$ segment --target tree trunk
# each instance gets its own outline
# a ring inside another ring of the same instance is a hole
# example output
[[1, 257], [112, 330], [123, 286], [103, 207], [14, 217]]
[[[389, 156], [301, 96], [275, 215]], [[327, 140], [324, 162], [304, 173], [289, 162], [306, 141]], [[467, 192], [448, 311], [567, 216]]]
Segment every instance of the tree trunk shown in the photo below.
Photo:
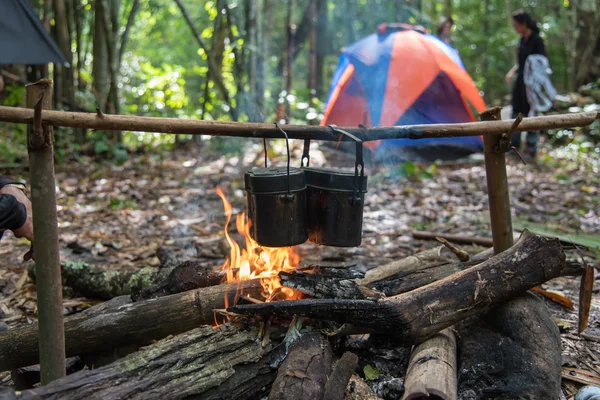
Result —
[[594, 82], [600, 75], [600, 7], [596, 1], [590, 0], [577, 0], [577, 25], [579, 33], [576, 43], [576, 55], [575, 64], [577, 68], [575, 75], [575, 81], [576, 87], [587, 83]]
[[327, 0], [317, 0], [317, 33], [318, 41], [317, 39], [316, 60], [316, 76], [317, 98], [323, 98], [326, 92], [324, 72], [325, 64], [325, 58], [328, 52], [329, 35], [328, 32], [328, 7]]
[[205, 44], [192, 19], [186, 9], [181, 0], [175, 0], [190, 29], [192, 32], [194, 37], [199, 45], [205, 52], [207, 56], [207, 62], [210, 68], [213, 72], [214, 81], [217, 88], [220, 91], [225, 103], [229, 106], [229, 110], [232, 120], [237, 121], [238, 119], [238, 112], [232, 103], [230, 94], [223, 81], [217, 74], [220, 70], [217, 65], [215, 58], [218, 58], [216, 53], [213, 59], [208, 48]]
[[103, 7], [103, 0], [98, 0], [94, 2], [94, 25], [93, 48], [93, 70], [92, 72], [93, 82], [92, 86], [98, 109], [107, 111], [108, 106], [109, 72], [108, 53], [108, 47], [106, 42], [107, 34], [105, 31], [105, 25], [104, 21], [105, 15], [105, 7]]
[[136, 17], [140, 4], [140, 0], [133, 0], [133, 4], [129, 13], [125, 29], [121, 37], [121, 40], [118, 51], [117, 66], [119, 71], [122, 63], [123, 56], [125, 52], [128, 43], [129, 37], [130, 32]]
[[[310, 41], [309, 62], [309, 80], [308, 85], [310, 92], [310, 105], [314, 107], [314, 101], [316, 97], [317, 80], [316, 77], [316, 64], [317, 60], [316, 56], [317, 50], [317, 15], [316, 0], [309, 0], [310, 30], [309, 43]], [[312, 124], [318, 123], [317, 119], [309, 121]]]
[[[117, 41], [117, 33], [119, 28], [118, 21], [120, 6], [120, 0], [95, 0], [101, 3], [103, 8], [102, 19], [103, 30], [106, 37], [105, 43], [107, 47], [109, 79], [110, 83], [107, 96], [107, 106], [110, 113], [119, 114], [118, 78], [117, 65], [117, 59], [118, 57], [116, 45]], [[111, 134], [113, 142], [121, 142], [121, 131], [116, 131]]]
[[212, 399], [223, 398], [234, 399], [245, 398], [259, 392], [274, 379], [273, 368], [279, 364], [276, 358], [282, 358], [284, 347], [271, 344], [264, 347], [256, 340], [257, 332], [253, 330], [241, 331], [229, 325], [223, 325], [217, 328], [200, 327], [181, 335], [165, 339], [104, 367], [75, 373], [44, 387], [20, 393], [19, 400], [47, 399], [74, 400], [100, 399], [109, 400], [126, 399], [151, 400], [195, 398]]
[[270, 18], [272, 15], [271, 10], [267, 10], [267, 8], [272, 6], [270, 0], [258, 0], [257, 5], [257, 38], [256, 43], [257, 47], [256, 70], [256, 105], [258, 122], [265, 122], [265, 85], [267, 73], [266, 68], [270, 53], [269, 46], [268, 33], [265, 33], [272, 22]]
[[285, 106], [285, 119], [286, 123], [290, 123], [291, 117], [291, 108], [288, 99], [292, 91], [293, 71], [294, 47], [295, 25], [293, 25], [293, 16], [294, 0], [287, 0], [287, 42], [286, 59], [285, 82], [285, 92], [286, 96], [284, 100]]
[[[259, 279], [237, 283], [219, 285], [136, 303], [119, 305], [102, 312], [93, 311], [66, 318], [64, 322], [65, 332], [66, 352], [68, 357], [99, 352], [130, 344], [144, 345], [151, 341], [187, 331], [203, 324], [213, 324], [216, 319], [213, 309], [223, 309], [226, 304], [233, 304], [241, 292], [258, 298], [262, 290]], [[36, 324], [0, 335], [0, 371], [39, 363], [38, 338], [38, 328]], [[112, 299], [112, 304], [120, 302], [122, 298]]]
[[[246, 97], [246, 113], [250, 122], [257, 122], [261, 120], [257, 106], [258, 89], [257, 86], [257, 61], [258, 53], [257, 30], [257, 18], [258, 0], [245, 0], [246, 22], [246, 41], [245, 45], [247, 66], [246, 67], [248, 83], [248, 93]], [[239, 75], [238, 79], [242, 79]]]

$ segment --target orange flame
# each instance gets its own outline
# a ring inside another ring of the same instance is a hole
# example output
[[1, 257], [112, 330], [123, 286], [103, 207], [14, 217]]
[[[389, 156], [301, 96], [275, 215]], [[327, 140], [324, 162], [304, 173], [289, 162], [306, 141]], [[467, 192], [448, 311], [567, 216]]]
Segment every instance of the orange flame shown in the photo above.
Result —
[[245, 239], [245, 249], [241, 248], [237, 242], [230, 237], [228, 229], [233, 213], [232, 206], [226, 198], [221, 188], [217, 186], [216, 191], [223, 202], [226, 218], [224, 233], [226, 240], [230, 247], [230, 254], [221, 268], [226, 272], [225, 279], [227, 283], [255, 279], [259, 279], [263, 288], [262, 295], [266, 301], [279, 300], [301, 299], [301, 293], [292, 289], [284, 287], [280, 284], [278, 273], [282, 271], [292, 272], [298, 265], [301, 258], [292, 247], [272, 248], [261, 246], [250, 237], [250, 221], [246, 222], [245, 213], [237, 214], [236, 221], [237, 230]]

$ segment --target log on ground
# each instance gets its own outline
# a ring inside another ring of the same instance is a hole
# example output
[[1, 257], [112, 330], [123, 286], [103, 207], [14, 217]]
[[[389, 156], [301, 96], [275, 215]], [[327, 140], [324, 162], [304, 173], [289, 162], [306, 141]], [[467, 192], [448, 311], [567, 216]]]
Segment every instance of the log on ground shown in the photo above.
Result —
[[286, 358], [279, 369], [278, 373], [269, 395], [269, 400], [322, 399], [325, 392], [325, 388], [332, 365], [332, 352], [330, 343], [323, 335], [316, 333], [308, 333], [300, 337], [290, 349]]
[[[214, 309], [221, 309], [225, 307], [225, 297], [231, 305], [240, 292], [259, 297], [262, 289], [258, 279], [244, 282], [214, 286], [135, 303], [122, 302], [120, 298], [113, 299], [115, 303], [102, 312], [97, 311], [76, 315], [65, 319], [65, 333], [66, 351], [68, 357], [99, 352], [130, 344], [146, 344], [150, 341], [163, 338], [169, 335], [181, 333], [205, 324], [213, 324], [215, 320]], [[38, 328], [36, 324], [22, 329], [12, 331], [0, 336], [0, 371], [37, 364], [39, 359], [38, 342]]]
[[[134, 271], [123, 271], [109, 270], [81, 262], [72, 262], [66, 261], [61, 263], [61, 273], [63, 286], [69, 287], [78, 293], [89, 298], [105, 300], [109, 300], [115, 297], [139, 293], [143, 289], [163, 281], [178, 263], [174, 255], [163, 248], [158, 248], [156, 255], [160, 261], [160, 267], [147, 267]], [[29, 277], [35, 282], [35, 269], [32, 265], [29, 269]]]
[[352, 324], [395, 336], [408, 342], [420, 342], [430, 337], [441, 330], [467, 318], [484, 313], [493, 307], [515, 297], [533, 287], [559, 276], [571, 275], [579, 269], [567, 263], [562, 247], [557, 239], [547, 239], [526, 231], [517, 244], [505, 251], [476, 266], [451, 275], [441, 280], [412, 291], [377, 301], [361, 300], [339, 300], [333, 299], [288, 301], [231, 307], [227, 310], [236, 313], [288, 316], [300, 315]]
[[[181, 399], [197, 396], [205, 398], [204, 394], [219, 388], [239, 373], [238, 369], [246, 367], [244, 379], [236, 382], [246, 390], [245, 397], [260, 391], [264, 380], [260, 379], [260, 374], [264, 369], [257, 368], [251, 373], [246, 366], [254, 365], [271, 352], [281, 351], [280, 347], [273, 343], [263, 348], [257, 338], [257, 330], [241, 331], [227, 324], [214, 328], [208, 326], [197, 328], [178, 336], [167, 338], [104, 367], [79, 372], [40, 388], [23, 392], [16, 398], [20, 400], [47, 399], [74, 400], [105, 399], [142, 399], [146, 400]], [[236, 398], [225, 393], [221, 393], [222, 398]]]
[[405, 391], [403, 400], [417, 400], [432, 396], [437, 399], [444, 400], [457, 400], [457, 377], [456, 338], [451, 329], [444, 329], [416, 347], [412, 353], [405, 379]]

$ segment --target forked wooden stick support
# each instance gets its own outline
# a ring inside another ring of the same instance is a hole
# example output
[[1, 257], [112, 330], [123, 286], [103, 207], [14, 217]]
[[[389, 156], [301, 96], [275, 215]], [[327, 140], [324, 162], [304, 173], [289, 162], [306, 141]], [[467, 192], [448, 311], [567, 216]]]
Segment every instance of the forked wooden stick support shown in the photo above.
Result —
[[40, 337], [39, 343], [41, 384], [46, 384], [65, 375], [65, 353], [62, 298], [62, 287], [59, 254], [59, 248], [53, 151], [54, 138], [52, 126], [44, 125], [42, 109], [50, 109], [52, 102], [52, 81], [43, 80], [26, 86], [27, 105], [34, 109], [34, 120], [28, 131], [28, 147], [30, 171], [31, 197], [34, 227], [36, 271], [38, 281], [36, 286]]

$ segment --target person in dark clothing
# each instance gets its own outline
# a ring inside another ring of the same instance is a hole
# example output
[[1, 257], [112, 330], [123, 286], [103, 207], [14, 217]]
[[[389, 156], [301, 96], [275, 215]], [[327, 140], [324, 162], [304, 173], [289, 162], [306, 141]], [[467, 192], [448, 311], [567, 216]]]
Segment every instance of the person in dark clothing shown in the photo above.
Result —
[[449, 16], [441, 17], [436, 27], [437, 29], [437, 35], [439, 39], [447, 44], [452, 45], [450, 37], [452, 27], [454, 24], [454, 20]]
[[33, 243], [34, 236], [33, 231], [31, 204], [24, 192], [25, 185], [14, 181], [7, 177], [0, 177], [0, 240], [5, 230], [11, 230], [15, 236], [19, 238], [24, 237]]
[[[516, 74], [516, 78], [512, 92], [512, 117], [516, 118], [520, 112], [526, 118], [530, 110], [530, 105], [527, 99], [526, 90], [523, 73], [527, 57], [533, 54], [538, 54], [546, 56], [546, 52], [544, 42], [539, 34], [540, 32], [536, 22], [528, 13], [522, 10], [518, 10], [512, 14], [512, 18], [514, 30], [521, 36], [518, 52], [518, 64], [514, 66], [506, 75], [506, 81], [509, 86]], [[525, 154], [533, 159], [536, 155], [539, 132], [528, 132], [525, 149]], [[519, 134], [514, 134], [511, 139], [512, 145], [519, 149], [521, 138]]]

